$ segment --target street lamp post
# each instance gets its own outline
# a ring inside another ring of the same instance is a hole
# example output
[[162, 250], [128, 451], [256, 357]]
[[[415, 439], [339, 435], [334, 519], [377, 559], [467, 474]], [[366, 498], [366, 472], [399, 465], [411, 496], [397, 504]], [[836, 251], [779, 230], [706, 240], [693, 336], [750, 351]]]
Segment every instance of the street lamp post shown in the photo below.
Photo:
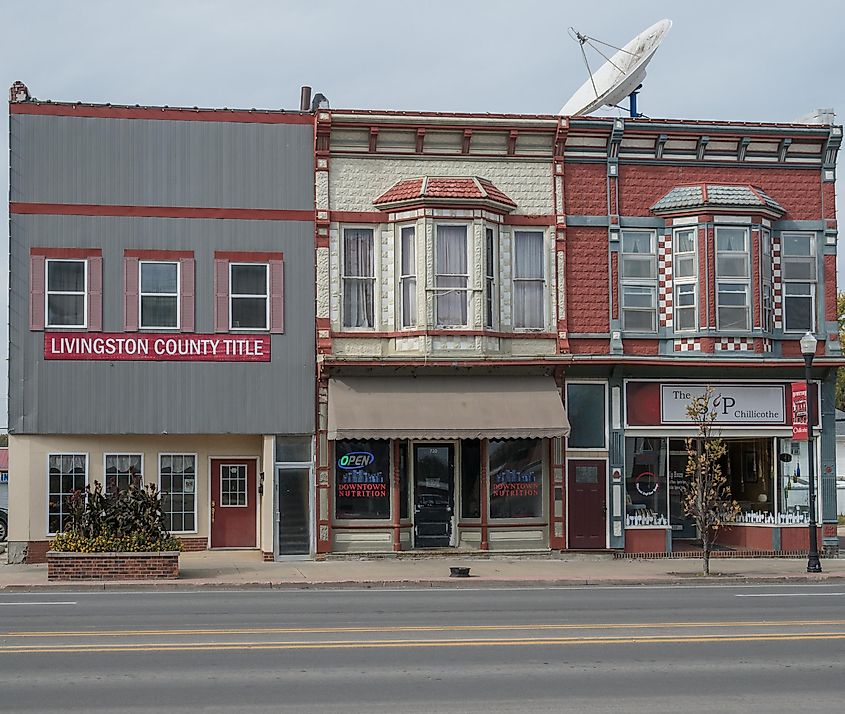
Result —
[[815, 411], [812, 407], [811, 391], [811, 368], [817, 345], [817, 340], [809, 330], [799, 341], [805, 364], [805, 375], [807, 402], [808, 456], [809, 534], [809, 546], [807, 572], [816, 573], [823, 572], [819, 557], [817, 541], [815, 476], [815, 463], [813, 431]]

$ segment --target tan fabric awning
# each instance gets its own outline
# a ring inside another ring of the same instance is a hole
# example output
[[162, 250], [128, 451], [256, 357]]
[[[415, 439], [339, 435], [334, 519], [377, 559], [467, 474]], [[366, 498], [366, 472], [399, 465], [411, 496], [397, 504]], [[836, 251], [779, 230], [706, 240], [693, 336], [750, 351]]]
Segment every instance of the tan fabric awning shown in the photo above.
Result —
[[570, 428], [557, 386], [551, 377], [529, 377], [503, 376], [497, 377], [428, 376], [424, 377], [350, 377], [329, 380], [328, 409], [328, 439], [400, 438], [431, 439], [480, 438], [534, 438], [564, 436], [569, 434]]

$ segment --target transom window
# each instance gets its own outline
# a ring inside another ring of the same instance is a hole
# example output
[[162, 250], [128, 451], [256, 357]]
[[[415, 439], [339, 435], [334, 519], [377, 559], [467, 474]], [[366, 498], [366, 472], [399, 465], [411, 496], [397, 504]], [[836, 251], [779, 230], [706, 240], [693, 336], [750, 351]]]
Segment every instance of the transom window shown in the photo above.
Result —
[[436, 225], [435, 263], [435, 304], [436, 322], [438, 326], [466, 326], [468, 321], [468, 288], [467, 225]]
[[374, 294], [375, 276], [373, 228], [346, 228], [343, 234], [342, 282], [343, 286], [343, 313], [342, 322], [344, 327], [352, 327], [371, 328], [375, 326], [374, 313]]
[[748, 331], [750, 327], [750, 278], [748, 244], [748, 230], [744, 228], [724, 227], [716, 227], [716, 238], [717, 316], [718, 330]]
[[131, 485], [139, 489], [142, 484], [142, 465], [143, 459], [141, 454], [105, 454], [105, 479], [104, 488], [107, 493], [111, 493], [128, 490]]
[[411, 226], [401, 227], [400, 236], [400, 283], [401, 305], [401, 327], [408, 327], [416, 325], [417, 304], [416, 295], [416, 244], [415, 227]]
[[782, 233], [781, 238], [782, 271], [784, 314], [784, 332], [800, 332], [813, 331], [815, 327], [815, 297], [817, 276], [815, 250], [815, 235], [811, 233]]
[[84, 489], [87, 482], [87, 454], [50, 454], [48, 458], [48, 534], [55, 534], [63, 531], [68, 517], [69, 509], [68, 499], [74, 492]]
[[649, 231], [626, 231], [622, 232], [621, 280], [622, 284], [621, 309], [623, 331], [655, 332], [657, 327], [657, 261], [655, 232]]
[[160, 454], [159, 459], [159, 482], [162, 495], [162, 509], [167, 530], [175, 532], [191, 532], [196, 530], [196, 456], [191, 454]]
[[244, 329], [267, 330], [269, 325], [269, 266], [265, 264], [245, 264], [231, 263], [230, 268], [230, 330]]
[[515, 328], [542, 329], [545, 323], [544, 296], [544, 234], [540, 231], [514, 231], [514, 268], [513, 319]]
[[673, 309], [673, 322], [675, 331], [684, 331], [695, 330], [697, 326], [696, 312], [697, 308], [696, 291], [697, 272], [696, 255], [696, 229], [691, 228], [674, 231], [673, 270], [674, 294]]
[[171, 329], [179, 327], [179, 262], [139, 262], [140, 276], [140, 327], [148, 329]]
[[87, 310], [87, 262], [83, 260], [48, 260], [46, 262], [46, 321], [48, 327], [85, 327]]

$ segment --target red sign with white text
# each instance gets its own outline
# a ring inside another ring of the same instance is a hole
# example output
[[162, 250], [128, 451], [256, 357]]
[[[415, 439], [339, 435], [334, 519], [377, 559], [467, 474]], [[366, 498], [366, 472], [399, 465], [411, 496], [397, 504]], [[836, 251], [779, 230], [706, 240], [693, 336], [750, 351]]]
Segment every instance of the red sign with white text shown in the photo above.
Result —
[[808, 440], [808, 396], [806, 382], [795, 382], [791, 384], [792, 400], [792, 439], [802, 441]]
[[202, 361], [225, 362], [270, 362], [270, 336], [264, 335], [141, 333], [61, 333], [49, 332], [45, 334], [44, 355], [46, 360], [111, 361]]

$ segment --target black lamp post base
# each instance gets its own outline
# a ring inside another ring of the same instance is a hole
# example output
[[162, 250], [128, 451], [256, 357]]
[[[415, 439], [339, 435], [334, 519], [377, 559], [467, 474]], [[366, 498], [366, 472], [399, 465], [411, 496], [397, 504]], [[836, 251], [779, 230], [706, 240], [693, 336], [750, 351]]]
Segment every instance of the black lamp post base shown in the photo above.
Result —
[[818, 556], [811, 556], [808, 562], [807, 569], [807, 573], [822, 573], [822, 567]]

